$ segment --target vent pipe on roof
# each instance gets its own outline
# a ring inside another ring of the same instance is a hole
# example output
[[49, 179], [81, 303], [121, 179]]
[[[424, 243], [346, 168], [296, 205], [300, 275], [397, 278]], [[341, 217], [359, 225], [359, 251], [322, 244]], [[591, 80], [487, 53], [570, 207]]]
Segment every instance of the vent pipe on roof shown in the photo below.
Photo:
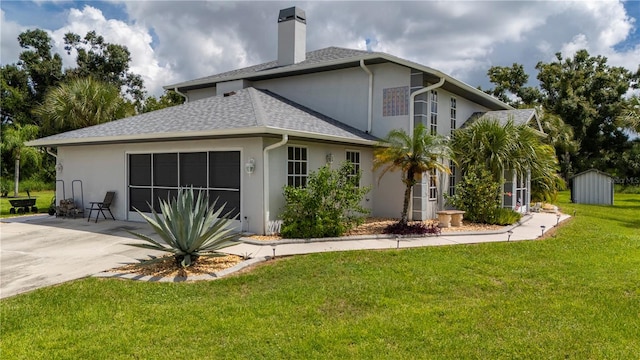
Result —
[[283, 66], [290, 65], [304, 61], [306, 58], [306, 17], [305, 13], [302, 9], [295, 7], [280, 10], [278, 20], [278, 57], [277, 61], [279, 66]]

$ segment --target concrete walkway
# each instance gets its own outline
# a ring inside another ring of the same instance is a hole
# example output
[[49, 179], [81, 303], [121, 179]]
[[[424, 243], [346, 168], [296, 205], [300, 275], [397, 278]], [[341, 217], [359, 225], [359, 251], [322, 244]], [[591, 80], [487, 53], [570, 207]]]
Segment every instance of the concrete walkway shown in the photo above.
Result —
[[[496, 242], [532, 240], [540, 237], [543, 233], [555, 227], [557, 223], [567, 219], [571, 216], [561, 213], [559, 219], [555, 213], [534, 213], [523, 218], [522, 224], [514, 226], [506, 227], [499, 231], [467, 233], [456, 232], [444, 233], [438, 236], [430, 235], [423, 237], [397, 237], [392, 235], [376, 236], [357, 236], [329, 239], [293, 240], [284, 240], [269, 242], [250, 241], [224, 249], [227, 253], [255, 258], [266, 257], [276, 256], [283, 256], [324, 252], [375, 249], [410, 248], [417, 247]], [[512, 230], [512, 234], [507, 233]]]
[[102, 220], [96, 224], [85, 219], [63, 219], [42, 215], [3, 219], [0, 226], [0, 299], [38, 288], [52, 285], [88, 276], [135, 279], [149, 281], [178, 281], [212, 279], [227, 275], [245, 267], [270, 258], [274, 255], [283, 256], [333, 251], [404, 248], [494, 242], [534, 240], [570, 216], [563, 214], [558, 218], [556, 214], [536, 213], [523, 218], [522, 224], [491, 232], [471, 233], [445, 233], [439, 236], [411, 237], [399, 237], [388, 235], [343, 237], [334, 239], [284, 240], [269, 242], [252, 241], [248, 239], [243, 243], [224, 249], [228, 253], [251, 258], [247, 261], [217, 274], [183, 278], [154, 278], [132, 274], [120, 274], [105, 272], [110, 269], [160, 253], [124, 245], [137, 240], [125, 230], [133, 230], [150, 235], [154, 235], [148, 224], [122, 221]]

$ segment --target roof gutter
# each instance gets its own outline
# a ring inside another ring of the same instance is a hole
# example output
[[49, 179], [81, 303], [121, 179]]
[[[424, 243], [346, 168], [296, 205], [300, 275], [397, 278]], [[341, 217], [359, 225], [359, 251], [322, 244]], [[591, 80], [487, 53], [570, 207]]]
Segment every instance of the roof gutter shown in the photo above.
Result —
[[174, 90], [175, 92], [185, 98], [185, 103], [188, 103], [189, 101], [188, 97], [183, 93], [178, 90], [178, 87], [175, 87]]
[[284, 145], [288, 142], [288, 134], [283, 134], [280, 142], [267, 146], [263, 151], [263, 206], [264, 204], [263, 212], [264, 216], [263, 227], [263, 234], [267, 235], [268, 226], [270, 217], [269, 204], [269, 151]]
[[415, 121], [414, 117], [415, 115], [415, 98], [416, 96], [432, 90], [441, 87], [445, 82], [445, 77], [441, 77], [439, 82], [435, 84], [426, 87], [414, 92], [410, 96], [409, 105], [410, 103], [409, 122], [409, 130], [408, 132], [411, 137], [414, 131]]
[[373, 91], [373, 73], [366, 67], [364, 63], [364, 59], [360, 59], [360, 66], [368, 75], [369, 82], [368, 85], [368, 109], [367, 124], [367, 128], [366, 133], [370, 134], [372, 130], [372, 109], [373, 103], [372, 105]]

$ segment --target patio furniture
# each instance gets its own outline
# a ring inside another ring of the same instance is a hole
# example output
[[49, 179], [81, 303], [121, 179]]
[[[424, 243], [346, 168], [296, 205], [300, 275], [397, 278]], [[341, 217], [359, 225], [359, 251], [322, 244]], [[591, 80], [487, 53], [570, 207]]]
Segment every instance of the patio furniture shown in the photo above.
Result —
[[89, 209], [88, 221], [90, 221], [92, 213], [95, 209], [96, 213], [95, 223], [96, 221], [96, 224], [101, 213], [106, 220], [107, 218], [104, 212], [106, 210], [108, 211], [114, 221], [116, 220], [111, 211], [110, 207], [115, 196], [115, 192], [110, 191], [107, 192], [103, 201], [101, 202], [90, 202], [91, 207], [86, 209]]
[[462, 225], [463, 216], [466, 211], [458, 210], [444, 210], [442, 211], [437, 211], [436, 213], [438, 216], [439, 224], [438, 226], [442, 228], [448, 228], [452, 226], [454, 227], [458, 227]]

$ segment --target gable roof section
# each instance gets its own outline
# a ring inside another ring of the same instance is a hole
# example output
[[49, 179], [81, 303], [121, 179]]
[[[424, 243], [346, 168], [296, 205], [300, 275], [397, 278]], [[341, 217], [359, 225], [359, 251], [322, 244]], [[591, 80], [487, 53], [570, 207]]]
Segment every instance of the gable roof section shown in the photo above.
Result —
[[446, 81], [442, 88], [453, 93], [461, 95], [492, 110], [512, 110], [511, 106], [465, 83], [429, 67], [382, 52], [373, 52], [335, 47], [330, 47], [306, 53], [306, 60], [295, 64], [284, 66], [278, 66], [277, 61], [273, 61], [244, 68], [213, 75], [179, 83], [164, 86], [164, 89], [170, 90], [176, 89], [184, 91], [215, 86], [217, 83], [242, 79], [251, 81], [255, 81], [292, 76], [353, 67], [359, 67], [362, 60], [367, 65], [391, 62], [425, 73], [427, 82], [436, 83], [443, 77]]
[[464, 123], [462, 127], [468, 126], [477, 121], [484, 119], [495, 119], [502, 125], [506, 124], [508, 120], [513, 120], [515, 125], [529, 124], [533, 118], [536, 120], [537, 130], [543, 132], [542, 127], [537, 117], [535, 109], [515, 109], [513, 110], [503, 110], [473, 113], [468, 120]]
[[571, 177], [569, 178], [572, 179], [594, 172], [597, 174], [605, 176], [609, 178], [613, 178], [613, 176], [612, 175], [605, 172], [601, 171], [597, 169], [592, 168], [592, 169], [587, 170], [574, 175]]
[[379, 140], [375, 137], [265, 90], [246, 88], [230, 96], [216, 96], [131, 117], [55, 135], [28, 142], [28, 146], [50, 146], [129, 142], [140, 142], [238, 136], [267, 135], [278, 135], [287, 134], [292, 137], [365, 145], [373, 145]]

